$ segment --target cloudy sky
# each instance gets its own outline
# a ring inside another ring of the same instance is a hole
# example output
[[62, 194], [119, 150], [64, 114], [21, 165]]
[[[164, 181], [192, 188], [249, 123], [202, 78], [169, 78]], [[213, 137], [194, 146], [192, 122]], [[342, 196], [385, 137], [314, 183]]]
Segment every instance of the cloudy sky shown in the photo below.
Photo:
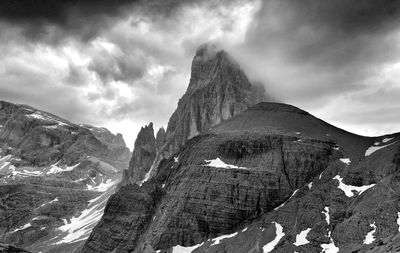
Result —
[[264, 84], [268, 93], [280, 101], [296, 105], [329, 122], [350, 131], [365, 135], [375, 135], [400, 131], [400, 5], [400, 1], [382, 0], [331, 0], [327, 1], [311, 0], [196, 1], [160, 0], [135, 1], [131, 0], [0, 0], [0, 99], [30, 105], [56, 114], [76, 123], [85, 123], [106, 127], [113, 132], [121, 132], [131, 149], [140, 126], [153, 121], [156, 127], [165, 126], [189, 82], [191, 61], [197, 47], [204, 42], [212, 41], [224, 48], [235, 57], [252, 81]]

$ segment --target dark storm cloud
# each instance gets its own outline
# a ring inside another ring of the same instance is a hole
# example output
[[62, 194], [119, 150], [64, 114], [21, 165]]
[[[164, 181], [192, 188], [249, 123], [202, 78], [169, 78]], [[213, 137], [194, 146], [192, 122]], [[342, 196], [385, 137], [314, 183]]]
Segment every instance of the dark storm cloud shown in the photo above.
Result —
[[96, 37], [104, 30], [109, 28], [115, 21], [115, 20], [130, 14], [134, 13], [149, 17], [153, 20], [163, 20], [168, 18], [172, 18], [180, 7], [190, 5], [201, 5], [205, 4], [215, 6], [231, 2], [226, 0], [213, 1], [209, 0], [205, 1], [187, 0], [165, 0], [161, 1], [157, 0], [0, 0], [0, 21], [6, 22], [13, 26], [23, 27], [22, 33], [28, 38], [32, 40], [44, 40], [48, 43], [58, 43], [67, 37], [72, 36], [87, 41]]
[[263, 5], [248, 34], [247, 42], [261, 52], [271, 50], [277, 50], [285, 57], [289, 57], [297, 63], [305, 63], [322, 64], [326, 67], [338, 68], [344, 65], [369, 63], [368, 61], [384, 61], [393, 57], [388, 49], [393, 46], [391, 41], [384, 41], [382, 37], [389, 32], [398, 28], [400, 16], [400, 1], [392, 0], [385, 0], [381, 1], [369, 0], [350, 1], [346, 0], [323, 1], [307, 0], [270, 0], [263, 1]]
[[15, 0], [11, 1], [7, 0], [0, 0], [0, 20], [24, 28], [23, 34], [30, 39], [40, 40], [45, 39], [49, 42], [58, 42], [66, 36], [78, 36], [85, 40], [94, 37], [102, 28], [106, 28], [110, 22], [109, 19], [121, 15], [126, 7], [134, 4], [138, 1], [132, 0], [117, 0], [115, 1], [101, 0]]
[[[245, 64], [249, 62], [247, 68], [257, 77], [268, 83], [271, 88], [283, 94], [285, 100], [307, 100], [325, 98], [337, 94], [363, 88], [365, 79], [376, 74], [381, 65], [398, 61], [399, 55], [398, 37], [395, 31], [399, 28], [400, 10], [400, 1], [385, 0], [381, 1], [368, 0], [352, 1], [345, 0], [325, 1], [301, 0], [268, 0], [262, 2], [262, 6], [254, 20], [248, 32], [246, 41], [241, 50]], [[283, 85], [284, 89], [277, 89]]]

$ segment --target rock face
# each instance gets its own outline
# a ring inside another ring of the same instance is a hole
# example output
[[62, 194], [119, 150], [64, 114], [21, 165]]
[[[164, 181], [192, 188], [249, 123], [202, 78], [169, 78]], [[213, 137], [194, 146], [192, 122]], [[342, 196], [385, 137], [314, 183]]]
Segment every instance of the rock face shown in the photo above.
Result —
[[[155, 157], [157, 153], [156, 146], [156, 140], [154, 136], [153, 124], [151, 122], [148, 126], [142, 127], [136, 139], [132, 156], [129, 164], [128, 173], [128, 179], [131, 183], [135, 183], [144, 179], [146, 174], [150, 169], [154, 161]], [[163, 137], [158, 135], [160, 134], [157, 134], [158, 139]]]
[[188, 88], [186, 92], [179, 102], [178, 107], [171, 117], [167, 127], [164, 146], [161, 153], [163, 157], [168, 157], [177, 151], [189, 139], [203, 132], [225, 120], [229, 119], [245, 110], [250, 106], [255, 104], [264, 98], [262, 93], [258, 93], [255, 87], [253, 87], [240, 67], [224, 50], [218, 51], [214, 45], [206, 44], [198, 49], [192, 63], [191, 76]]
[[[252, 85], [238, 64], [223, 50], [217, 50], [216, 45], [206, 44], [198, 49], [192, 61], [191, 77], [187, 91], [179, 101], [177, 109], [172, 115], [170, 119], [165, 133], [161, 132], [158, 140], [165, 140], [157, 142], [157, 146], [159, 150], [155, 159], [153, 169], [156, 168], [161, 160], [169, 157], [185, 144], [187, 140], [207, 130], [211, 127], [238, 114], [260, 101], [265, 97], [265, 91]], [[133, 175], [137, 172], [129, 172], [128, 175]]]
[[116, 185], [120, 180], [122, 170], [128, 166], [130, 153], [120, 134], [114, 135], [105, 128], [98, 128], [87, 125], [77, 125], [52, 114], [24, 105], [13, 104], [8, 102], [0, 101], [0, 241], [20, 247], [32, 252], [73, 252], [77, 250], [100, 218], [108, 198], [114, 191]]
[[165, 134], [166, 136], [165, 130], [162, 126], [158, 131], [156, 135], [156, 146], [157, 152], [160, 152], [164, 143], [165, 143]]
[[[366, 149], [374, 143], [374, 138], [359, 136], [346, 132], [316, 118], [304, 111], [289, 105], [273, 103], [261, 103], [189, 140], [181, 149], [168, 159], [161, 162], [155, 175], [141, 186], [123, 186], [117, 194], [111, 196], [102, 221], [96, 226], [81, 252], [152, 252], [156, 251], [167, 252], [172, 248], [176, 249], [198, 245], [195, 252], [262, 252], [264, 246], [275, 238], [274, 221], [283, 226], [286, 235], [281, 240], [286, 243], [272, 248], [281, 252], [290, 252], [297, 249], [306, 252], [320, 252], [322, 243], [329, 244], [328, 230], [333, 232], [336, 221], [348, 218], [352, 214], [341, 211], [346, 209], [346, 205], [357, 209], [356, 202], [345, 202], [345, 197], [337, 187], [338, 180], [331, 180], [336, 173], [347, 168], [338, 158], [349, 157], [352, 161], [364, 161]], [[385, 174], [373, 172], [373, 166], [364, 172], [365, 163], [359, 162], [359, 172], [346, 184], [362, 185], [375, 183], [378, 177], [384, 178]], [[308, 239], [313, 242], [303, 247], [294, 246], [296, 235], [309, 227], [312, 228]], [[332, 207], [330, 225], [324, 224], [325, 217], [322, 212], [327, 205]], [[387, 161], [379, 166], [387, 172], [395, 171], [396, 166]], [[226, 234], [237, 239], [219, 241], [211, 238]], [[351, 245], [343, 230], [337, 235], [331, 234], [334, 239], [340, 234], [347, 245]], [[372, 178], [364, 179], [359, 173], [365, 173]], [[306, 197], [309, 192], [315, 192], [312, 196]], [[303, 197], [305, 202], [295, 202]], [[362, 231], [366, 232], [369, 228], [365, 227]]]

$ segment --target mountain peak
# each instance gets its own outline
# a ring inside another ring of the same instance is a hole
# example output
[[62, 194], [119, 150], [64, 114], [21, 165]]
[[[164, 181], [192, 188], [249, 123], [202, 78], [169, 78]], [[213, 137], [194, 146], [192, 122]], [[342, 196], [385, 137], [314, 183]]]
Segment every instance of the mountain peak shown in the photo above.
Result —
[[216, 44], [210, 43], [204, 43], [197, 48], [195, 56], [195, 59], [200, 60], [206, 61], [211, 59], [215, 57], [219, 52], [224, 52], [223, 50], [219, 48]]
[[[223, 80], [227, 79], [226, 76], [238, 75], [244, 76], [241, 70], [239, 65], [227, 52], [220, 48], [215, 44], [209, 43], [205, 43], [198, 48], [192, 62], [191, 71], [191, 77], [189, 85], [187, 90], [194, 90], [203, 87], [208, 84], [214, 79], [219, 79]], [[220, 78], [222, 74], [225, 78]], [[247, 79], [245, 83], [248, 83]]]

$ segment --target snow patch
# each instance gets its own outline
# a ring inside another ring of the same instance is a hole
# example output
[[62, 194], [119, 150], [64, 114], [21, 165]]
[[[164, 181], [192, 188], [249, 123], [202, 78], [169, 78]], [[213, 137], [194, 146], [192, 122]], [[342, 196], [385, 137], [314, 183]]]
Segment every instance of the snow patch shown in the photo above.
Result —
[[220, 159], [221, 158], [215, 158], [217, 159], [210, 160], [206, 160], [204, 161], [208, 163], [206, 165], [202, 165], [202, 166], [206, 166], [219, 168], [232, 169], [248, 169], [244, 167], [240, 167], [233, 165], [231, 165], [227, 164]]
[[385, 138], [381, 141], [384, 143], [386, 143], [392, 140], [393, 139], [395, 138]]
[[71, 171], [79, 165], [80, 163], [77, 164], [72, 166], [66, 166], [66, 165], [61, 167], [57, 166], [60, 161], [57, 162], [57, 163], [50, 165], [50, 169], [49, 170], [46, 174], [46, 175], [51, 174], [55, 174], [61, 172]]
[[328, 236], [330, 239], [330, 243], [328, 244], [323, 244], [319, 245], [322, 247], [322, 252], [325, 253], [337, 253], [339, 252], [339, 248], [336, 246], [335, 245], [332, 238], [331, 237], [331, 233], [329, 230]]
[[93, 187], [89, 187], [89, 185], [88, 184], [88, 188], [90, 188], [90, 190], [101, 192], [105, 192], [106, 191], [114, 185], [117, 181], [112, 181], [112, 179], [107, 179], [104, 183], [104, 181], [97, 186]]
[[276, 236], [274, 240], [263, 246], [263, 253], [267, 253], [272, 251], [279, 242], [284, 236], [285, 234], [283, 231], [283, 227], [279, 224], [275, 222], [273, 222], [275, 226], [276, 232]]
[[213, 243], [209, 246], [211, 247], [211, 246], [220, 244], [223, 239], [225, 239], [233, 237], [237, 235], [239, 233], [237, 232], [234, 233], [226, 235], [223, 235], [212, 239]]
[[31, 227], [31, 223], [28, 223], [10, 232], [12, 233], [22, 230], [27, 229], [25, 228]]
[[296, 235], [296, 242], [294, 244], [295, 246], [299, 246], [304, 245], [309, 243], [309, 242], [306, 238], [308, 234], [311, 230], [311, 228], [307, 228], [307, 229], [300, 232], [300, 234]]
[[347, 185], [342, 182], [343, 178], [342, 178], [338, 175], [333, 178], [333, 179], [337, 179], [339, 181], [339, 185], [338, 188], [342, 190], [345, 194], [348, 197], [352, 197], [354, 196], [354, 192], [353, 191], [357, 192], [358, 195], [361, 195], [362, 193], [370, 188], [374, 187], [376, 184], [367, 185], [361, 186], [357, 186]]
[[55, 198], [55, 199], [49, 202], [43, 204], [38, 208], [44, 207], [46, 205], [59, 201], [58, 198]]
[[367, 149], [365, 153], [365, 156], [369, 156], [370, 155], [378, 150], [385, 148], [396, 143], [397, 142], [392, 142], [392, 143], [382, 146], [372, 146]]
[[61, 120], [52, 117], [48, 115], [44, 114], [40, 112], [36, 112], [34, 113], [25, 115], [28, 116], [26, 117], [33, 118], [41, 120], [53, 122], [61, 126], [67, 126], [69, 125], [64, 122], [60, 121]]
[[292, 194], [289, 199], [291, 199], [294, 195], [295, 197], [295, 195], [298, 191], [300, 189], [296, 189]]
[[397, 212], [397, 217], [398, 215], [397, 222], [397, 223], [399, 227], [398, 229], [400, 233], [400, 212]]
[[[326, 244], [322, 244], [320, 245], [322, 248], [322, 252], [329, 253], [335, 253], [339, 252], [339, 248], [335, 246], [334, 242], [331, 236], [331, 230], [330, 232], [328, 228], [328, 238], [330, 239], [330, 243]], [[323, 213], [325, 216], [325, 220], [328, 226], [330, 225], [330, 211], [329, 207], [324, 207], [324, 210], [320, 213]]]
[[376, 231], [377, 226], [376, 228], [375, 222], [372, 224], [370, 224], [370, 227], [374, 228], [373, 229], [372, 231], [368, 232], [364, 239], [363, 243], [369, 245], [367, 244], [371, 244], [374, 240], [375, 241], [374, 235]]
[[274, 211], [279, 209], [285, 205], [287, 201], [288, 201], [297, 193], [299, 189], [296, 189], [289, 198], [290, 199], [288, 199], [283, 203], [277, 207], [273, 209], [275, 210]]
[[350, 158], [341, 158], [340, 160], [341, 162], [347, 164], [345, 165], [349, 165], [351, 162]]
[[[172, 249], [172, 253], [190, 253], [197, 248], [203, 245], [204, 241], [203, 243], [199, 244], [193, 246], [185, 247], [178, 245], [173, 247]], [[157, 252], [159, 252], [158, 250]]]
[[325, 216], [326, 223], [329, 225], [330, 224], [330, 220], [329, 207], [325, 207], [323, 211], [320, 213], [323, 213]]

